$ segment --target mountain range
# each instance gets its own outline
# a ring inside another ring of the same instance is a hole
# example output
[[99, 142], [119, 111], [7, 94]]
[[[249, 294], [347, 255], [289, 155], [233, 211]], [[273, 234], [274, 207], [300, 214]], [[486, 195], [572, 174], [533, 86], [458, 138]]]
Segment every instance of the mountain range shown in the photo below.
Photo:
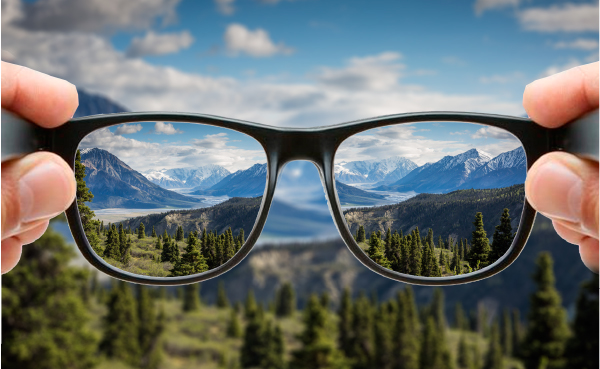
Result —
[[155, 208], [169, 206], [182, 208], [195, 206], [201, 200], [164, 189], [148, 180], [145, 176], [130, 167], [114, 155], [105, 150], [97, 148], [88, 148], [80, 151], [82, 164], [86, 167], [86, 174], [85, 178], [86, 184], [94, 196], [92, 201], [87, 205], [92, 209], [115, 208]]
[[231, 173], [223, 167], [218, 165], [207, 165], [196, 168], [180, 168], [156, 170], [151, 170], [142, 174], [150, 181], [166, 189], [177, 188], [190, 188], [205, 189], [214, 185]]
[[267, 179], [267, 164], [255, 164], [249, 168], [244, 170], [239, 170], [226, 176], [220, 181], [207, 189], [201, 186], [193, 188], [192, 195], [204, 195], [219, 196], [226, 195], [230, 197], [255, 197], [263, 195]]
[[334, 170], [336, 180], [344, 184], [371, 183], [381, 182], [386, 183], [392, 183], [402, 178], [414, 169], [418, 167], [415, 163], [408, 159], [396, 156], [381, 160], [374, 160], [343, 162], [336, 163]]
[[524, 183], [526, 174], [526, 163], [525, 152], [521, 146], [511, 151], [503, 153], [495, 157], [479, 149], [471, 149], [455, 156], [446, 156], [434, 163], [429, 163], [416, 168], [396, 182], [389, 184], [382, 183], [373, 190], [403, 192], [414, 191], [420, 193], [445, 193], [461, 189], [469, 189], [473, 188], [480, 189], [505, 187], [520, 183]]

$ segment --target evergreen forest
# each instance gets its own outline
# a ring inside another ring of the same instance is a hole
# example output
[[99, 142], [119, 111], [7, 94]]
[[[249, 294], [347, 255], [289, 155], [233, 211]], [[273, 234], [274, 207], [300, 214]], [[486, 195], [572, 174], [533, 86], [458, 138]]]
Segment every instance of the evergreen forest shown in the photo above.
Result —
[[[87, 238], [94, 251], [108, 263], [122, 270], [132, 273], [160, 277], [170, 277], [190, 275], [207, 271], [223, 264], [233, 257], [245, 242], [245, 229], [250, 230], [256, 217], [261, 198], [235, 198], [209, 208], [167, 212], [134, 218], [115, 224], [107, 224], [94, 218], [96, 214], [84, 203], [93, 201], [93, 195], [85, 183], [85, 167], [81, 162], [80, 152], [77, 151], [75, 163], [75, 172], [77, 183], [77, 203], [82, 224]], [[211, 225], [218, 229], [199, 228], [203, 225]], [[175, 223], [178, 219], [183, 225]], [[169, 229], [175, 229], [170, 234]]]
[[491, 243], [484, 228], [483, 216], [481, 212], [476, 212], [470, 239], [465, 238], [457, 239], [449, 237], [445, 240], [439, 235], [436, 241], [432, 228], [422, 237], [418, 227], [404, 235], [401, 229], [392, 231], [389, 227], [384, 235], [381, 231], [373, 231], [367, 240], [365, 227], [360, 224], [356, 232], [355, 240], [373, 261], [382, 266], [400, 273], [428, 277], [443, 277], [470, 273], [493, 264], [509, 250], [515, 236], [511, 224], [509, 209], [505, 207], [501, 214], [499, 223], [495, 227]]
[[326, 292], [303, 295], [303, 306], [298, 303], [298, 292], [290, 281], [279, 284], [272, 299], [263, 302], [256, 300], [252, 287], [243, 295], [233, 295], [221, 280], [215, 296], [204, 296], [199, 284], [168, 288], [129, 284], [112, 280], [102, 282], [97, 273], [70, 263], [75, 252], [56, 231], [50, 229], [41, 239], [23, 248], [23, 261], [2, 278], [2, 325], [3, 329], [2, 366], [6, 368], [96, 368], [100, 369], [165, 368], [325, 368], [504, 369], [573, 368], [590, 369], [598, 367], [598, 277], [594, 275], [580, 287], [576, 306], [569, 319], [556, 285], [552, 258], [547, 252], [540, 253], [530, 275], [536, 287], [530, 294], [527, 313], [502, 307], [494, 314], [482, 304], [471, 310], [458, 303], [451, 307], [445, 308], [445, 293], [451, 293], [451, 289], [433, 289], [428, 302], [418, 304], [415, 294], [409, 285], [399, 289], [397, 294], [381, 300], [367, 291], [345, 291], [335, 299]]

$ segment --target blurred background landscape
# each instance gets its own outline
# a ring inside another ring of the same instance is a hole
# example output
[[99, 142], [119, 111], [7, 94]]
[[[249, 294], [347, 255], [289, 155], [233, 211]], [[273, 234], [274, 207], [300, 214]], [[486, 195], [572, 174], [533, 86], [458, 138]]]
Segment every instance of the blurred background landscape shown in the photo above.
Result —
[[[293, 162], [284, 168], [265, 228], [257, 246], [240, 265], [218, 278], [185, 288], [145, 288], [118, 282], [91, 270], [74, 245], [66, 223], [58, 218], [41, 240], [25, 247], [21, 264], [2, 278], [2, 364], [9, 368], [429, 368], [598, 368], [598, 280], [581, 263], [577, 247], [560, 240], [549, 221], [540, 215], [522, 255], [504, 272], [479, 282], [436, 289], [402, 284], [375, 274], [357, 262], [340, 239], [329, 214], [318, 173], [311, 162]], [[199, 112], [286, 126], [315, 126], [385, 114], [430, 110], [457, 110], [522, 115], [521, 96], [526, 82], [581, 64], [598, 60], [598, 4], [594, 2], [480, 0], [461, 3], [438, 1], [435, 6], [412, 3], [296, 1], [228, 1], [200, 2], [169, 0], [140, 1], [136, 3], [62, 0], [2, 1], [2, 59], [67, 79], [78, 86], [80, 103], [76, 116], [125, 111], [162, 110]]]

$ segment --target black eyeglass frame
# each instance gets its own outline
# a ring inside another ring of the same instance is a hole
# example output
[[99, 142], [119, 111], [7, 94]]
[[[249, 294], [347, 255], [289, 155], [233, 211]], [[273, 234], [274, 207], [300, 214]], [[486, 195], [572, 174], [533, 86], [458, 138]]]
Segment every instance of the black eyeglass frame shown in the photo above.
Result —
[[506, 254], [491, 265], [471, 273], [447, 277], [423, 277], [400, 273], [383, 267], [372, 260], [357, 244], [345, 221], [335, 188], [334, 163], [335, 154], [341, 143], [351, 136], [372, 129], [393, 125], [423, 122], [457, 122], [474, 123], [504, 129], [520, 140], [526, 154], [527, 170], [543, 155], [552, 151], [566, 151], [598, 162], [598, 110], [557, 129], [545, 128], [526, 118], [476, 113], [448, 112], [428, 112], [391, 115], [328, 126], [303, 129], [281, 128], [210, 115], [172, 112], [152, 112], [122, 113], [90, 116], [73, 119], [55, 129], [45, 129], [2, 110], [2, 162], [40, 150], [48, 151], [58, 154], [74, 169], [75, 157], [79, 145], [84, 137], [96, 130], [124, 123], [163, 121], [183, 123], [196, 123], [231, 129], [246, 134], [259, 142], [265, 151], [267, 158], [267, 182], [258, 215], [253, 228], [239, 251], [229, 260], [220, 266], [199, 274], [176, 277], [154, 277], [130, 273], [112, 266], [95, 253], [87, 240], [80, 219], [76, 200], [66, 211], [68, 223], [76, 243], [83, 255], [94, 267], [111, 276], [129, 282], [153, 285], [177, 285], [200, 282], [221, 275], [241, 262], [254, 246], [265, 224], [273, 197], [278, 177], [286, 163], [296, 160], [309, 160], [317, 167], [326, 191], [328, 205], [335, 224], [342, 238], [353, 255], [367, 267], [382, 276], [398, 281], [420, 285], [440, 286], [466, 283], [490, 277], [508, 267], [522, 251], [533, 226], [536, 212], [525, 198], [518, 230], [511, 246]]

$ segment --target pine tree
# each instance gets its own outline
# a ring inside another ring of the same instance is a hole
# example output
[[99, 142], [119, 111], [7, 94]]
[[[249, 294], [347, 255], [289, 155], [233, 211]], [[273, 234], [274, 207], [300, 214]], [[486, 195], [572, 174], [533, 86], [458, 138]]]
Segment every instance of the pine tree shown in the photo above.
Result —
[[394, 364], [395, 359], [393, 335], [393, 321], [395, 318], [388, 309], [388, 305], [383, 306], [382, 304], [375, 315], [374, 324], [374, 351], [372, 367], [384, 369], [392, 369]]
[[77, 205], [82, 225], [87, 239], [93, 249], [98, 255], [102, 255], [101, 241], [98, 235], [97, 229], [100, 223], [99, 221], [92, 219], [95, 217], [95, 213], [84, 203], [88, 202], [92, 202], [94, 196], [86, 185], [85, 178], [86, 167], [81, 162], [80, 150], [77, 150], [75, 161], [75, 166], [74, 170], [76, 182], [76, 197]]
[[461, 334], [458, 346], [458, 352], [457, 363], [459, 369], [474, 369], [474, 364], [472, 358], [472, 354], [470, 349], [466, 342], [464, 333]]
[[446, 324], [444, 312], [444, 296], [443, 292], [441, 288], [435, 288], [434, 291], [433, 296], [429, 310], [434, 321], [436, 325], [436, 328], [439, 334], [444, 334], [446, 329]]
[[544, 356], [547, 361], [548, 369], [559, 368], [564, 364], [563, 358], [565, 343], [569, 334], [566, 318], [566, 312], [561, 303], [561, 297], [555, 287], [555, 279], [552, 267], [553, 262], [549, 253], [543, 252], [538, 256], [536, 270], [533, 277], [538, 289], [531, 295], [527, 333], [525, 339], [526, 345], [523, 349], [524, 362], [527, 368], [538, 368]]
[[410, 249], [409, 262], [409, 268], [408, 273], [417, 276], [421, 276], [421, 271], [422, 245], [420, 241], [420, 237], [418, 227], [412, 232]]
[[357, 242], [366, 242], [366, 233], [364, 227], [361, 225], [360, 225], [357, 232]]
[[353, 354], [349, 357], [354, 361], [353, 368], [358, 369], [366, 369], [371, 368], [374, 353], [373, 340], [373, 308], [370, 302], [362, 292], [359, 297], [354, 301], [352, 315], [353, 319], [352, 326], [353, 330], [352, 339], [352, 350]]
[[239, 338], [242, 336], [242, 332], [240, 323], [238, 315], [234, 309], [231, 309], [230, 315], [230, 319], [227, 326], [227, 336], [231, 338]]
[[320, 302], [322, 306], [325, 310], [329, 310], [330, 304], [331, 302], [329, 294], [325, 291], [321, 293], [320, 298]]
[[452, 362], [449, 351], [444, 338], [445, 336], [439, 330], [433, 317], [429, 316], [426, 320], [425, 328], [422, 336], [420, 356], [419, 360], [420, 364], [420, 369], [429, 369], [452, 368]]
[[350, 357], [352, 353], [352, 323], [353, 319], [352, 314], [352, 302], [349, 289], [345, 288], [343, 292], [338, 313], [339, 320], [338, 321], [338, 346], [343, 353], [347, 356]]
[[491, 336], [489, 341], [489, 345], [485, 361], [484, 369], [503, 369], [503, 362], [502, 349], [500, 341], [499, 327], [497, 321], [492, 325]]
[[225, 308], [229, 307], [229, 303], [223, 281], [219, 281], [217, 295], [217, 299], [216, 303], [218, 308]]
[[152, 226], [152, 232], [151, 236], [152, 238], [156, 238], [157, 236], [157, 235], [155, 231], [154, 226]]
[[396, 366], [405, 369], [419, 369], [419, 359], [420, 343], [418, 339], [420, 329], [419, 328], [418, 316], [412, 290], [408, 285], [404, 291], [398, 294], [398, 311], [395, 328], [396, 335], [395, 337], [397, 357], [397, 361]]
[[145, 228], [143, 223], [140, 223], [140, 226], [138, 228], [138, 239], [144, 239], [145, 237]]
[[160, 250], [162, 250], [161, 238], [159, 237], [158, 236], [156, 241], [155, 248], [155, 249]]
[[[80, 291], [88, 283], [89, 273], [87, 268], [77, 267], [72, 262], [76, 255], [73, 247], [67, 243], [64, 237], [50, 226], [40, 238], [22, 249], [22, 261], [8, 273], [2, 276], [2, 367], [8, 369], [52, 369], [56, 368], [89, 369], [97, 366], [96, 350], [98, 342], [95, 334], [90, 329], [91, 317], [89, 309], [81, 298]], [[103, 288], [97, 288], [99, 295]]]
[[386, 257], [383, 249], [384, 247], [382, 241], [374, 231], [371, 235], [369, 242], [369, 249], [366, 251], [370, 258], [378, 264], [384, 267], [390, 269], [391, 265], [389, 261]]
[[120, 260], [121, 256], [120, 253], [119, 236], [115, 226], [111, 225], [109, 230], [105, 241], [105, 245], [103, 253], [103, 258], [110, 258], [116, 260]]
[[183, 228], [182, 226], [177, 226], [176, 231], [175, 240], [178, 242], [183, 241], [184, 237], [184, 233]]
[[598, 275], [592, 275], [591, 279], [582, 285], [577, 299], [575, 317], [573, 323], [573, 334], [567, 343], [565, 353], [567, 363], [566, 368], [592, 369], [600, 367], [599, 362], [598, 349], [599, 345], [598, 334], [598, 329], [599, 310], [598, 306], [599, 298], [599, 288]]
[[[263, 360], [264, 356], [266, 343], [265, 340], [265, 329], [263, 319], [263, 315], [259, 313], [258, 309], [255, 307], [248, 311], [246, 316], [247, 322], [244, 332], [243, 342], [240, 353], [240, 362], [242, 368], [259, 368]], [[254, 295], [249, 293], [249, 297]]]
[[512, 356], [513, 346], [512, 340], [513, 336], [512, 331], [512, 323], [510, 317], [510, 311], [505, 308], [502, 317], [502, 321], [500, 335], [500, 340], [502, 347], [503, 354], [506, 356]]
[[182, 276], [200, 273], [208, 270], [208, 266], [202, 254], [199, 249], [198, 241], [192, 232], [188, 238], [188, 243], [185, 249], [185, 253], [180, 259], [178, 253], [179, 249], [175, 242], [172, 242], [170, 248], [169, 257], [170, 261], [175, 260], [175, 264], [170, 272], [170, 276]]
[[469, 264], [474, 270], [478, 264], [480, 269], [488, 265], [488, 258], [490, 251], [489, 240], [484, 229], [482, 214], [481, 212], [477, 212], [474, 223], [475, 229], [472, 233], [471, 245], [471, 249], [469, 255]]
[[188, 312], [195, 311], [199, 310], [200, 306], [200, 284], [196, 283], [191, 284], [184, 285], [184, 291], [183, 304], [182, 308], [184, 312]]
[[455, 306], [454, 328], [460, 330], [467, 330], [468, 326], [467, 318], [465, 314], [465, 312], [460, 302], [457, 302]]
[[517, 357], [521, 356], [520, 353], [520, 349], [524, 333], [523, 334], [523, 330], [520, 318], [520, 314], [519, 310], [515, 308], [512, 312], [512, 330], [513, 338], [512, 336], [513, 352], [513, 356]]
[[109, 299], [107, 304], [108, 312], [104, 319], [104, 332], [102, 341], [100, 344], [100, 351], [106, 354], [110, 358], [121, 360], [133, 366], [137, 366], [140, 360], [139, 331], [139, 323], [136, 303], [129, 285], [124, 282], [120, 281], [113, 288], [110, 294]]
[[137, 285], [137, 303], [139, 322], [140, 322], [138, 334], [140, 351], [141, 351], [140, 366], [144, 368], [157, 368], [161, 360], [162, 353], [160, 347], [161, 334], [164, 329], [164, 313], [157, 315], [154, 308], [154, 303], [150, 295], [148, 287], [141, 285]]
[[290, 363], [290, 369], [341, 369], [350, 367], [348, 362], [344, 355], [338, 350], [333, 340], [330, 339], [327, 331], [329, 327], [327, 319], [327, 314], [321, 305], [317, 296], [313, 294], [310, 298], [307, 306], [304, 311], [304, 329], [299, 338], [302, 347], [292, 353], [292, 359]]
[[274, 327], [270, 321], [265, 325], [264, 336], [265, 345], [263, 357], [261, 361], [260, 368], [267, 369], [281, 369], [285, 368], [285, 361], [284, 356], [285, 350], [283, 336], [281, 329], [278, 325]]
[[167, 239], [169, 238], [169, 236], [166, 227], [165, 229], [162, 236], [163, 242]]
[[296, 307], [296, 302], [294, 290], [292, 284], [289, 282], [287, 282], [282, 285], [277, 294], [275, 305], [275, 314], [279, 317], [288, 317], [293, 315], [295, 311]]
[[125, 235], [123, 232], [124, 245], [123, 249], [121, 251], [121, 262], [122, 262], [124, 266], [129, 266], [129, 264], [131, 260], [131, 248], [132, 242], [130, 238], [125, 239]]
[[511, 223], [511, 219], [509, 215], [509, 209], [505, 208], [501, 216], [500, 220], [500, 224], [496, 226], [493, 236], [493, 241], [491, 246], [490, 259], [490, 264], [491, 264], [507, 253], [512, 243], [514, 235], [512, 231]]
[[244, 307], [244, 315], [246, 319], [250, 319], [253, 313], [257, 310], [257, 306], [253, 291], [254, 290], [250, 289], [247, 294]]

